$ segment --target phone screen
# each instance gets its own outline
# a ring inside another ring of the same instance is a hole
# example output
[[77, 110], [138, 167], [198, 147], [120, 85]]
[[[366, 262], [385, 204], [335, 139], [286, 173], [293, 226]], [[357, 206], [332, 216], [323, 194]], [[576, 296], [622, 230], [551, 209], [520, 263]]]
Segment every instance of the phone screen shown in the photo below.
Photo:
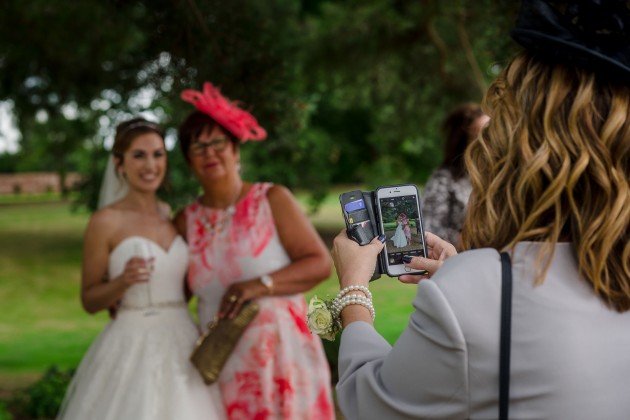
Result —
[[388, 265], [393, 265], [404, 264], [402, 259], [404, 255], [414, 256], [425, 256], [424, 248], [423, 231], [420, 220], [418, 201], [417, 195], [413, 194], [411, 195], [404, 195], [381, 198], [379, 198], [379, 205], [381, 213], [381, 221], [386, 240], [385, 244]]

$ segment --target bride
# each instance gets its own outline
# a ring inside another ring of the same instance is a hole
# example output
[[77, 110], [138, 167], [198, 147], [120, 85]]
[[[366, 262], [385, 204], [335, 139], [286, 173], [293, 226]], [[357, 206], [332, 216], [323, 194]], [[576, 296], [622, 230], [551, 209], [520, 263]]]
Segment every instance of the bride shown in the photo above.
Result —
[[189, 314], [184, 293], [184, 279], [188, 263], [187, 246], [170, 221], [168, 205], [158, 201], [155, 194], [163, 179], [166, 169], [166, 153], [163, 134], [158, 125], [137, 117], [118, 126], [108, 172], [101, 195], [107, 198], [99, 204], [108, 204], [93, 214], [85, 231], [83, 257], [81, 300], [86, 311], [92, 314], [120, 303], [116, 316], [95, 340], [81, 362], [68, 389], [58, 419], [225, 419], [218, 387], [204, 385], [188, 358], [199, 333]]
[[397, 219], [397, 227], [394, 236], [391, 238], [395, 247], [400, 248], [407, 246], [407, 239], [404, 230], [404, 225], [403, 220], [400, 214]]

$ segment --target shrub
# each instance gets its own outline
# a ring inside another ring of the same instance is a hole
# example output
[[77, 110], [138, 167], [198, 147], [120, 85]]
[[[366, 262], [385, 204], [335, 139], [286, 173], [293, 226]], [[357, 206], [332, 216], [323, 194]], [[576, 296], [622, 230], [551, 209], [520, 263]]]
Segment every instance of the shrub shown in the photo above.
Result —
[[0, 420], [11, 420], [14, 418], [13, 417], [7, 410], [6, 404], [2, 401], [0, 401]]
[[55, 417], [59, 410], [65, 394], [68, 385], [74, 373], [74, 369], [70, 369], [63, 371], [55, 366], [51, 366], [40, 379], [18, 394], [14, 399], [11, 404], [14, 414], [19, 417], [24, 416], [31, 418], [43, 419]]

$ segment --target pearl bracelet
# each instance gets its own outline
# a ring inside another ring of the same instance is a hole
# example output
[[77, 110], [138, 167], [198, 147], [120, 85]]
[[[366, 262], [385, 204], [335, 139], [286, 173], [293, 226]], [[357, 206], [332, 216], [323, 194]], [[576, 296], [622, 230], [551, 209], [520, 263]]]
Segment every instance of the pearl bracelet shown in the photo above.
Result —
[[361, 295], [357, 294], [344, 295], [341, 299], [334, 298], [333, 305], [334, 316], [339, 317], [340, 313], [346, 306], [353, 305], [357, 304], [366, 307], [370, 312], [373, 321], [375, 318], [375, 310], [371, 300]]
[[338, 316], [342, 308], [342, 303], [346, 303], [352, 300], [364, 299], [369, 301], [364, 295], [360, 294], [348, 294], [341, 298], [335, 298], [332, 303], [332, 308], [331, 308], [335, 315]]
[[372, 319], [374, 322], [375, 316], [375, 311], [372, 302], [364, 298], [362, 299], [351, 300], [341, 303], [341, 308], [339, 312], [340, 313], [346, 307], [352, 305], [359, 305], [363, 306], [369, 310]]
[[372, 295], [368, 288], [364, 286], [358, 285], [350, 285], [343, 289], [336, 295], [335, 299], [341, 299], [342, 297], [350, 292], [355, 291], [360, 291], [362, 292], [366, 295], [367, 299], [372, 300]]

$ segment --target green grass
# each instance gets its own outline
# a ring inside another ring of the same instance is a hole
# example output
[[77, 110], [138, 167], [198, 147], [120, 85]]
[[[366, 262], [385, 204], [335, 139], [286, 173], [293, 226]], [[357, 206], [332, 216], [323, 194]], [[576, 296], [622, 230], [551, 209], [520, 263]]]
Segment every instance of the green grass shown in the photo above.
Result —
[[[47, 198], [45, 203], [0, 201], [0, 300], [2, 307], [0, 314], [0, 389], [12, 389], [26, 385], [39, 376], [51, 365], [67, 368], [76, 366], [89, 345], [109, 320], [105, 312], [90, 316], [82, 310], [79, 298], [82, 235], [89, 216], [86, 212], [71, 213], [68, 203], [50, 202]], [[377, 314], [376, 327], [388, 341], [394, 342], [406, 325], [411, 309], [411, 303], [416, 287], [400, 284], [394, 279], [383, 277], [371, 285]], [[313, 222], [330, 236], [343, 227], [337, 195], [328, 198], [318, 213], [312, 216]], [[338, 290], [337, 277], [333, 276], [308, 293], [307, 298], [315, 294], [321, 297], [334, 296]]]
[[67, 203], [53, 203], [0, 206], [0, 231], [3, 239], [0, 243], [0, 299], [3, 303], [0, 313], [0, 385], [15, 381], [20, 375], [31, 377], [42, 372], [51, 364], [67, 367], [75, 366], [89, 344], [107, 320], [106, 314], [91, 316], [82, 311], [78, 296], [80, 280], [80, 269], [82, 234], [88, 216], [84, 213], [70, 213]]
[[0, 204], [12, 204], [31, 203], [54, 202], [60, 200], [60, 193], [49, 192], [47, 193], [37, 193], [29, 194], [25, 193], [0, 195]]

